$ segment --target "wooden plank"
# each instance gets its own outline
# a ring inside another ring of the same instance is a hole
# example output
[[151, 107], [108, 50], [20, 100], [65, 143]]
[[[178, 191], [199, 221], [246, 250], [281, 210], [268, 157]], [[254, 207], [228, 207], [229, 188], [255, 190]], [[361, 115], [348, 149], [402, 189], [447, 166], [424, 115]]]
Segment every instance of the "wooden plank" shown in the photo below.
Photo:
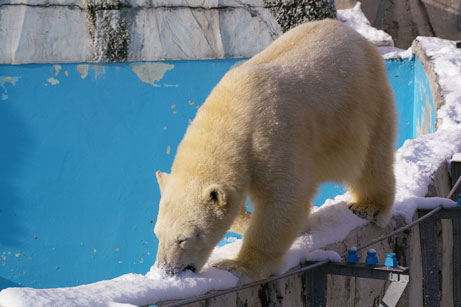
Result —
[[[461, 175], [461, 161], [452, 161], [451, 164], [451, 171], [450, 169], [451, 176], [452, 186], [454, 186], [458, 179]], [[461, 184], [455, 191], [452, 197], [453, 200], [456, 201], [458, 200], [458, 195], [461, 194]], [[461, 0], [459, 0], [460, 2], [460, 7], [461, 5]], [[459, 19], [461, 15], [458, 15], [458, 17]]]
[[454, 306], [461, 307], [461, 219], [456, 217], [453, 221], [453, 294]]
[[419, 224], [421, 240], [422, 270], [423, 272], [423, 300], [424, 306], [436, 307], [440, 306], [440, 293], [439, 286], [438, 267], [436, 249], [435, 219], [432, 217]]
[[458, 31], [461, 31], [461, 0], [458, 0], [458, 9], [457, 24]]
[[315, 268], [317, 269], [310, 270], [303, 273], [304, 289], [306, 300], [306, 307], [326, 307], [326, 275], [323, 270], [323, 268]]
[[386, 6], [386, 0], [380, 0], [378, 7], [378, 9], [374, 23], [374, 27], [381, 30]]

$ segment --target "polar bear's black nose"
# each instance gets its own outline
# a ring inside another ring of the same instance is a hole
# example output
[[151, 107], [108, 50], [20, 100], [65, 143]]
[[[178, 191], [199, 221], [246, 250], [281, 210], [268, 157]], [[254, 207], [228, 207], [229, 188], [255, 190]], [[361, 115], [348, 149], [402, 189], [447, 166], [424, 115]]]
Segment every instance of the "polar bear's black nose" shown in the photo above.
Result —
[[176, 275], [187, 270], [189, 270], [193, 272], [194, 274], [196, 271], [196, 270], [195, 266], [191, 265], [188, 265], [182, 268], [183, 269], [174, 266], [168, 265], [164, 265], [163, 268], [164, 272], [168, 275], [173, 276], [171, 275]]
[[177, 267], [170, 265], [165, 264], [161, 266], [161, 267], [166, 274], [171, 276], [176, 275], [181, 272], [181, 269], [178, 267]]
[[191, 265], [186, 266], [183, 270], [184, 271], [189, 270], [193, 272], [194, 273], [196, 273], [196, 269], [195, 266]]

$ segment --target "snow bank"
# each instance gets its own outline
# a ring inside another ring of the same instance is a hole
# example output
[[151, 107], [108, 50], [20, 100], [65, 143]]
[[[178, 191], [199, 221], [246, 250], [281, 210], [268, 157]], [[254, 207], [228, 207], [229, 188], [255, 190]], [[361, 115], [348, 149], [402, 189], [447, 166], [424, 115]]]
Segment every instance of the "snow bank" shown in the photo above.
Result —
[[442, 119], [442, 123], [439, 128], [446, 129], [459, 129], [461, 122], [461, 49], [456, 48], [456, 42], [433, 37], [417, 37], [417, 41], [421, 44], [427, 56], [430, 57], [434, 65], [434, 69], [441, 87], [445, 103], [440, 109], [437, 114], [438, 118]]
[[33, 306], [39, 307], [52, 306], [70, 307], [75, 306], [107, 307], [112, 306], [145, 306], [160, 301], [185, 298], [200, 294], [213, 289], [221, 289], [228, 288], [236, 284], [237, 278], [227, 272], [208, 268], [197, 274], [187, 272], [177, 277], [170, 277], [152, 270], [147, 276], [136, 274], [127, 274], [111, 280], [69, 288], [45, 289], [40, 290], [29, 288], [9, 288], [0, 292], [0, 306], [28, 307]]
[[359, 33], [373, 43], [378, 46], [394, 46], [393, 41], [391, 36], [385, 32], [377, 29], [371, 26], [367, 18], [364, 14], [361, 9], [361, 3], [358, 1], [354, 8], [350, 9], [340, 10], [337, 11], [337, 18], [347, 25], [355, 29]]
[[[461, 151], [461, 51], [455, 48], [453, 42], [432, 38], [418, 38], [434, 61], [435, 67], [446, 103], [438, 112], [438, 117], [443, 118], [443, 123], [437, 132], [406, 141], [396, 154], [395, 170], [397, 179], [397, 191], [394, 215], [402, 215], [408, 223], [417, 208], [429, 209], [441, 205], [448, 207], [456, 206], [454, 202], [439, 198], [424, 198], [431, 180], [430, 178], [442, 163]], [[237, 279], [230, 273], [212, 268], [210, 264], [217, 260], [234, 256], [242, 244], [237, 240], [222, 247], [215, 248], [207, 264], [199, 275], [189, 272], [173, 277], [166, 276], [153, 267], [145, 276], [138, 274], [127, 274], [114, 279], [76, 287], [40, 290], [28, 288], [9, 288], [0, 292], [0, 306], [8, 307], [25, 306], [120, 306], [147, 305], [160, 301], [190, 297], [215, 289], [224, 289], [236, 285]], [[319, 251], [322, 247], [343, 240], [354, 229], [367, 223], [350, 212], [347, 208], [348, 193], [329, 200], [321, 207], [312, 208], [312, 213], [309, 220], [309, 231], [297, 238], [288, 252], [279, 273], [283, 273], [305, 260], [323, 260], [340, 261], [339, 255], [332, 251]], [[387, 40], [388, 38], [378, 30], [372, 31], [364, 27], [368, 24], [358, 4], [353, 10], [338, 11], [339, 17], [372, 39]], [[393, 49], [389, 52], [404, 52]]]
[[[444, 161], [449, 161], [455, 153], [461, 152], [461, 127], [450, 129], [440, 129], [436, 132], [432, 134], [420, 136], [406, 141], [396, 154], [395, 172], [397, 179], [397, 189], [396, 200], [397, 204], [402, 202], [406, 199], [417, 196], [422, 197], [426, 195], [428, 191], [428, 187], [431, 182], [431, 177]], [[461, 103], [458, 107], [461, 108]], [[395, 209], [399, 207], [398, 204]]]
[[411, 49], [412, 48], [410, 48], [406, 50], [394, 47], [386, 46], [382, 46], [384, 47], [378, 47], [378, 49], [385, 60], [392, 59], [396, 59], [409, 60], [413, 57], [413, 53]]

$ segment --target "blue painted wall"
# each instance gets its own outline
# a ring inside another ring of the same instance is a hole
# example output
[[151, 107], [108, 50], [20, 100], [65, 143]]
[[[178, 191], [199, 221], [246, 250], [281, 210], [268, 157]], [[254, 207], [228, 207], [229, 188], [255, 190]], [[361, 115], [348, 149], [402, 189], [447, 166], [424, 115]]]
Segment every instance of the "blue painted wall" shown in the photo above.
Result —
[[428, 79], [424, 71], [424, 67], [417, 57], [414, 58], [415, 80], [414, 92], [413, 125], [413, 136], [435, 132], [436, 122], [436, 118], [435, 107], [432, 94], [430, 88]]
[[[154, 262], [157, 242], [152, 232], [160, 196], [154, 174], [157, 169], [169, 171], [178, 145], [188, 124], [213, 87], [227, 70], [239, 60], [218, 60], [214, 61], [173, 61], [167, 63], [86, 65], [82, 64], [40, 65], [0, 65], [0, 289], [10, 286], [29, 286], [39, 288], [71, 286], [115, 277], [128, 272], [145, 273]], [[412, 105], [416, 91], [424, 99], [429, 92], [427, 84], [421, 81], [421, 90], [414, 87], [415, 61], [390, 61], [387, 65], [398, 103], [401, 130], [398, 144], [415, 135], [414, 114], [424, 109]], [[322, 200], [341, 191], [339, 187], [321, 189]]]

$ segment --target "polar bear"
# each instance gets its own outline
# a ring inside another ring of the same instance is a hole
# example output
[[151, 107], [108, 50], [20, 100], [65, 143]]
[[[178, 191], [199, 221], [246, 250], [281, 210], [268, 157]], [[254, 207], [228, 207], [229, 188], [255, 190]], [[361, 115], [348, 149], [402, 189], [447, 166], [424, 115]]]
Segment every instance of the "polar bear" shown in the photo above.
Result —
[[[200, 271], [213, 249], [229, 229], [243, 234], [243, 242], [236, 258], [218, 262], [214, 266], [234, 272], [242, 282], [267, 277], [276, 272], [286, 252], [304, 225], [309, 214], [311, 202], [318, 187], [323, 181], [337, 181], [345, 184], [353, 197], [348, 207], [359, 216], [367, 217], [380, 226], [386, 225], [390, 218], [394, 197], [395, 184], [393, 161], [396, 117], [393, 97], [381, 56], [377, 49], [357, 32], [335, 20], [325, 20], [303, 24], [285, 33], [264, 50], [243, 64], [230, 70], [214, 88], [189, 127], [177, 150], [170, 174], [156, 172], [161, 194], [158, 217], [154, 231], [159, 240], [156, 265], [171, 274], [187, 270]], [[247, 213], [244, 202], [248, 194], [254, 204], [254, 214]]]

